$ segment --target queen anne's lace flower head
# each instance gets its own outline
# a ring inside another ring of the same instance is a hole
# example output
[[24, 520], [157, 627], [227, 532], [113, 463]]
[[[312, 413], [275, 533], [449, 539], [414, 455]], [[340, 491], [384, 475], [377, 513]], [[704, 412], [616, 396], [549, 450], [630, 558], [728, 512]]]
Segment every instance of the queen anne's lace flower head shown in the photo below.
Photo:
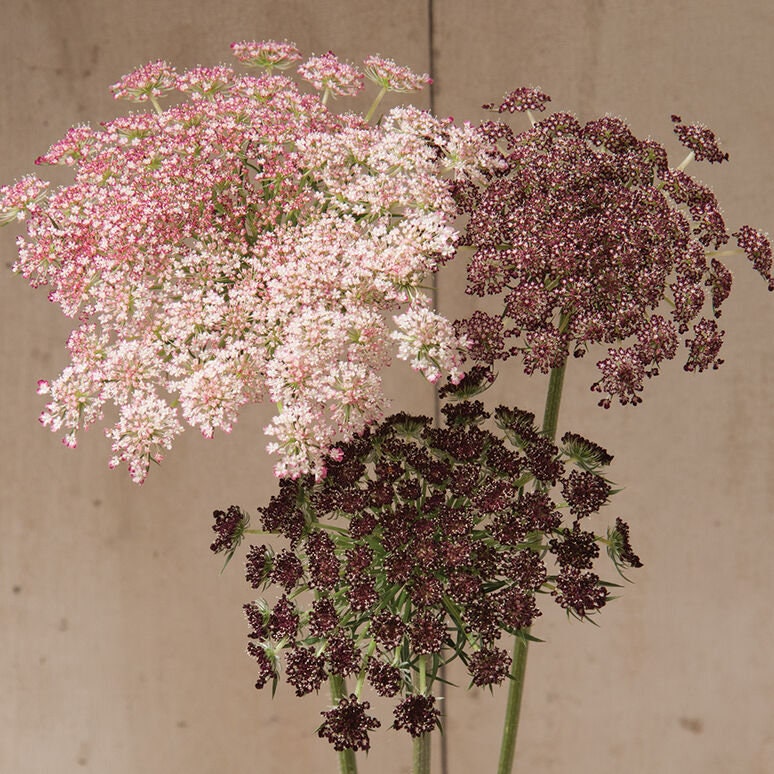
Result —
[[[630, 543], [628, 524], [617, 518], [604, 537], [590, 530], [614, 493], [604, 471], [613, 458], [605, 449], [576, 434], [566, 433], [558, 447], [536, 428], [533, 413], [499, 405], [491, 415], [470, 393], [485, 389], [492, 374], [475, 367], [456, 385], [449, 382], [441, 389], [443, 422], [440, 427], [428, 417], [395, 414], [340, 445], [337, 455], [326, 460], [328, 475], [317, 482], [310, 476], [282, 480], [268, 504], [258, 509], [261, 533], [278, 535], [291, 546], [276, 553], [268, 546], [250, 546], [244, 574], [251, 587], [268, 593], [245, 607], [250, 628], [248, 649], [258, 662], [258, 689], [275, 679], [267, 654], [288, 668], [277, 670], [299, 695], [319, 688], [322, 676], [358, 676], [355, 694], [337, 698], [317, 733], [339, 749], [369, 749], [368, 732], [378, 724], [359, 697], [366, 682], [380, 696], [394, 699], [393, 727], [415, 736], [430, 732], [441, 720], [432, 687], [440, 665], [459, 657], [467, 667], [473, 686], [493, 686], [507, 680], [512, 660], [499, 642], [506, 633], [521, 636], [541, 614], [541, 603], [553, 600], [570, 614], [585, 619], [606, 605], [609, 587], [595, 571], [603, 544], [617, 569], [642, 566]], [[231, 551], [245, 533], [243, 511], [233, 507], [215, 513], [216, 551]]]
[[[457, 333], [469, 337], [471, 357], [488, 364], [514, 357], [521, 358], [525, 372], [547, 372], [564, 364], [569, 354], [582, 357], [593, 344], [607, 345], [607, 356], [596, 363], [601, 375], [591, 388], [601, 394], [600, 405], [608, 407], [614, 398], [623, 404], [639, 404], [646, 379], [658, 374], [661, 363], [677, 356], [681, 343], [688, 351], [684, 368], [693, 372], [718, 367], [723, 333], [715, 321], [731, 288], [731, 274], [716, 252], [731, 240], [713, 192], [683, 171], [690, 159], [720, 162], [727, 160], [710, 129], [673, 117], [676, 133], [692, 155], [674, 170], [668, 166], [666, 150], [652, 140], [638, 140], [622, 119], [606, 115], [583, 125], [570, 114], [554, 113], [517, 135], [504, 123], [487, 122], [480, 132], [500, 152], [502, 166], [484, 185], [458, 185], [457, 199], [470, 216], [463, 242], [475, 250], [468, 266], [467, 294], [500, 298], [502, 314], [480, 310], [457, 324]], [[773, 289], [771, 243], [765, 235], [745, 225], [732, 236]], [[522, 88], [511, 92], [499, 106], [485, 106], [502, 112], [542, 110], [550, 97], [536, 89]]]
[[367, 57], [364, 61], [364, 65], [366, 76], [380, 87], [388, 91], [399, 92], [417, 91], [432, 83], [432, 78], [427, 74], [418, 74], [406, 67], [397, 64], [391, 59], [376, 55]]
[[[453, 127], [415, 108], [394, 108], [374, 127], [355, 114], [337, 116], [328, 111], [319, 96], [302, 92], [287, 75], [271, 74], [301, 59], [292, 43], [240, 43], [232, 45], [238, 60], [269, 69], [269, 74], [243, 76], [226, 67], [196, 68], [179, 75], [165, 62], [154, 62], [121, 79], [114, 89], [116, 96], [152, 101], [157, 114], [137, 113], [115, 119], [96, 129], [76, 126], [39, 161], [71, 165], [76, 179], [46, 196], [47, 183], [30, 176], [0, 190], [0, 219], [26, 221], [15, 268], [34, 285], [49, 285], [50, 298], [81, 323], [69, 342], [72, 364], [47, 385], [49, 401], [40, 420], [74, 446], [79, 431], [101, 419], [104, 405], [116, 405], [120, 417], [106, 432], [113, 445], [112, 465], [126, 463], [137, 482], [166, 452], [186, 421], [207, 436], [232, 429], [242, 407], [268, 397], [278, 409], [268, 428], [278, 476], [325, 475], [323, 459], [337, 444], [383, 416], [385, 402], [379, 373], [397, 353], [434, 381], [443, 374], [460, 374], [461, 344], [449, 322], [432, 311], [424, 287], [428, 276], [453, 255], [458, 234], [452, 225], [457, 212], [449, 179], [478, 178], [493, 159], [475, 151], [475, 134], [470, 127]], [[327, 55], [307, 61], [301, 72], [317, 86], [336, 94], [354, 94], [363, 79], [356, 69]], [[377, 57], [367, 66], [394, 89], [407, 90], [428, 80]], [[190, 97], [162, 111], [158, 99], [173, 88]]]
[[177, 75], [173, 67], [163, 60], [156, 60], [126, 75], [111, 87], [111, 91], [116, 99], [125, 99], [136, 102], [143, 102], [154, 98], [158, 98], [175, 88], [177, 81]]
[[231, 51], [237, 59], [244, 64], [269, 70], [276, 69], [282, 70], [287, 69], [303, 57], [294, 44], [287, 41], [263, 41], [259, 42], [247, 41], [231, 43]]
[[334, 96], [355, 96], [363, 89], [364, 75], [355, 67], [338, 59], [331, 51], [323, 55], [310, 58], [298, 68], [299, 75], [314, 86], [318, 91], [327, 92]]

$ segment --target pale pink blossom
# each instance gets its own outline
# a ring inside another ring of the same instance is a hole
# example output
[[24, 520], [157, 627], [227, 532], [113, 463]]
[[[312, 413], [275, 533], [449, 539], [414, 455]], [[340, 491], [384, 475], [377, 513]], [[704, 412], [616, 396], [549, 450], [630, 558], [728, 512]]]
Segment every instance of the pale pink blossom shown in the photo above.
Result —
[[[29, 177], [1, 191], [4, 212], [28, 216], [15, 267], [32, 285], [49, 285], [49, 298], [79, 322], [69, 341], [71, 364], [45, 387], [49, 399], [40, 420], [74, 447], [79, 432], [102, 418], [104, 406], [115, 406], [119, 418], [106, 431], [114, 446], [111, 465], [126, 464], [134, 481], [142, 481], [152, 461], [159, 462], [186, 422], [210, 438], [218, 430], [230, 432], [243, 406], [269, 398], [277, 413], [266, 429], [280, 476], [325, 475], [323, 459], [340, 442], [382, 418], [386, 407], [381, 372], [398, 356], [435, 381], [444, 373], [459, 378], [461, 340], [453, 336], [451, 325], [429, 308], [428, 277], [453, 254], [458, 235], [453, 224], [457, 211], [448, 178], [474, 178], [491, 162], [473, 149], [473, 130], [450, 125], [414, 108], [395, 108], [374, 127], [355, 114], [335, 116], [316, 94], [304, 94], [286, 75], [241, 76], [222, 68], [197, 68], [176, 78], [178, 88], [194, 90], [189, 99], [155, 114], [133, 114], [105, 123], [100, 129], [72, 132], [42, 158], [71, 164], [75, 180], [44, 198], [44, 183]], [[235, 44], [239, 56], [293, 59], [292, 49]], [[159, 66], [122, 81], [124, 90], [162, 82], [172, 68]]]
[[455, 334], [453, 326], [447, 319], [425, 306], [414, 304], [404, 314], [393, 317], [398, 329], [392, 333], [392, 337], [399, 342], [398, 357], [408, 361], [413, 369], [422, 372], [427, 380], [433, 383], [437, 383], [444, 374], [448, 374], [453, 383], [458, 383], [464, 374], [463, 369], [464, 353], [467, 340]]
[[188, 71], [177, 78], [176, 88], [182, 92], [191, 93], [192, 97], [203, 97], [212, 98], [215, 94], [225, 91], [235, 75], [232, 69], [223, 66], [218, 67], [198, 67]]
[[392, 92], [404, 92], [420, 90], [432, 83], [432, 78], [427, 74], [417, 74], [408, 68], [397, 64], [391, 59], [375, 55], [364, 59], [364, 65], [366, 76], [382, 88]]
[[244, 41], [231, 43], [232, 54], [241, 62], [248, 65], [271, 69], [286, 69], [292, 66], [294, 62], [299, 61], [302, 57], [295, 44], [285, 41], [269, 41], [255, 42]]
[[298, 74], [305, 80], [312, 84], [316, 90], [328, 93], [334, 96], [354, 96], [363, 89], [364, 75], [355, 67], [338, 59], [331, 51], [320, 56], [312, 57], [298, 68]]
[[157, 98], [176, 87], [177, 76], [174, 68], [164, 61], [159, 60], [149, 63], [126, 75], [110, 87], [115, 99], [125, 99], [136, 102], [142, 102]]
[[10, 185], [0, 188], [0, 225], [5, 225], [11, 222], [24, 220], [28, 212], [32, 211], [43, 200], [50, 185], [47, 181], [43, 181], [33, 175], [28, 175], [21, 178]]

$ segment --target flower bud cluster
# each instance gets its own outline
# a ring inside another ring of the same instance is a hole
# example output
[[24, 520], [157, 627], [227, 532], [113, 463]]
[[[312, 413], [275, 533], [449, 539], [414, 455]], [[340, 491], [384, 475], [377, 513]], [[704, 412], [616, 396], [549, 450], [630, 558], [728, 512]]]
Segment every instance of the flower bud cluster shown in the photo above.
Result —
[[[473, 359], [488, 364], [514, 357], [521, 357], [525, 373], [546, 372], [563, 364], [570, 353], [582, 357], [591, 345], [608, 345], [607, 357], [597, 363], [601, 375], [591, 388], [601, 394], [600, 406], [609, 407], [614, 397], [622, 404], [638, 404], [646, 379], [658, 374], [661, 362], [675, 358], [681, 343], [687, 350], [684, 369], [702, 371], [722, 364], [718, 356], [724, 334], [715, 321], [731, 289], [732, 277], [717, 253], [732, 237], [773, 290], [770, 243], [767, 236], [747, 225], [729, 235], [713, 192], [683, 171], [686, 163], [692, 159], [721, 164], [729, 157], [719, 149], [715, 135], [704, 126], [684, 124], [679, 116], [672, 116], [679, 140], [691, 153], [677, 168], [669, 167], [666, 150], [652, 139], [639, 140], [621, 119], [607, 116], [582, 124], [570, 113], [553, 113], [518, 135], [503, 121], [486, 122], [480, 130], [500, 151], [502, 164], [483, 186], [458, 185], [457, 199], [470, 216], [463, 243], [475, 249], [468, 266], [467, 293], [477, 296], [497, 296], [502, 302], [502, 315], [479, 311], [456, 324], [459, 333], [469, 337]], [[508, 95], [501, 104], [484, 106], [499, 112], [543, 111], [550, 98], [537, 89], [521, 88]]]
[[[574, 616], [584, 618], [604, 606], [609, 590], [594, 569], [603, 544], [617, 567], [641, 566], [629, 543], [628, 527], [620, 518], [604, 537], [588, 527], [590, 517], [608, 503], [612, 487], [603, 474], [612, 459], [604, 449], [580, 436], [568, 433], [557, 447], [535, 427], [533, 414], [500, 405], [491, 416], [470, 394], [485, 387], [490, 374], [478, 368], [455, 386], [444, 387], [444, 427], [437, 428], [428, 417], [395, 414], [341, 445], [337, 459], [327, 460], [327, 478], [316, 483], [312, 477], [281, 481], [279, 491], [259, 513], [263, 532], [282, 536], [291, 547], [277, 552], [269, 545], [250, 546], [245, 574], [253, 589], [278, 589], [277, 602], [255, 601], [246, 607], [250, 631], [250, 651], [259, 664], [258, 688], [284, 675], [299, 696], [317, 690], [325, 676], [357, 676], [359, 687], [367, 682], [378, 695], [397, 698], [394, 726], [418, 735], [434, 728], [439, 712], [423, 683], [431, 684], [442, 664], [458, 657], [466, 664], [474, 686], [499, 685], [508, 675], [512, 657], [498, 643], [503, 633], [524, 633], [541, 613], [535, 596], [542, 590]], [[367, 732], [374, 722], [364, 711], [359, 690], [328, 713], [320, 734], [334, 743], [367, 750]], [[221, 551], [224, 516], [217, 511], [215, 529]]]
[[[319, 94], [305, 93], [287, 73], [302, 57], [291, 43], [242, 43], [232, 46], [239, 61], [268, 71], [245, 76], [226, 67], [196, 68], [180, 75], [167, 62], [154, 62], [124, 77], [113, 88], [114, 96], [153, 106], [156, 112], [129, 114], [95, 128], [76, 126], [39, 159], [40, 164], [65, 164], [74, 170], [74, 182], [47, 193], [46, 184], [31, 175], [0, 190], [0, 222], [26, 221], [15, 268], [34, 286], [48, 285], [50, 299], [81, 323], [67, 342], [72, 364], [45, 386], [49, 399], [40, 421], [75, 447], [78, 432], [102, 418], [105, 404], [115, 404], [119, 418], [106, 432], [113, 444], [112, 466], [126, 462], [133, 479], [140, 483], [187, 423], [209, 436], [232, 428], [243, 405], [269, 397], [278, 410], [267, 430], [278, 476], [324, 475], [323, 457], [342, 438], [348, 438], [385, 414], [380, 371], [394, 357], [405, 358], [432, 380], [461, 373], [461, 341], [449, 321], [432, 311], [425, 279], [453, 254], [458, 235], [453, 226], [457, 211], [448, 180], [477, 178], [491, 161], [472, 128], [455, 126], [414, 108], [395, 108], [374, 127], [355, 114], [331, 114]], [[326, 94], [355, 94], [367, 74], [389, 92], [420, 88], [428, 80], [379, 57], [368, 57], [364, 74], [329, 53], [301, 64], [298, 75]], [[177, 91], [177, 103], [162, 111], [158, 100]]]

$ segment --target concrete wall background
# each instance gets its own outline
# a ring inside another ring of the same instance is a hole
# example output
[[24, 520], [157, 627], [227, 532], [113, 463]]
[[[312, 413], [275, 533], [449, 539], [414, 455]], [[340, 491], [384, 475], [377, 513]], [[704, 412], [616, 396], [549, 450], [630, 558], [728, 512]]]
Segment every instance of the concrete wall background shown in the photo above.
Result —
[[[16, 774], [95, 772], [166, 774], [335, 772], [335, 756], [313, 736], [325, 696], [299, 701], [282, 689], [275, 700], [254, 690], [240, 605], [251, 597], [236, 563], [223, 576], [209, 552], [211, 511], [234, 502], [249, 508], [264, 502], [274, 488], [260, 430], [268, 415], [258, 407], [245, 413], [233, 435], [208, 442], [188, 432], [141, 489], [106, 467], [107, 443], [95, 428], [76, 452], [68, 452], [35, 422], [43, 402], [35, 393], [35, 380], [57, 374], [64, 364], [67, 323], [58, 311], [6, 270], [0, 278], [1, 419], [5, 437], [0, 466], [0, 771]], [[632, 524], [633, 538], [646, 566], [593, 626], [565, 622], [559, 611], [544, 616], [536, 633], [548, 642], [531, 649], [520, 741], [520, 765], [542, 774], [631, 772], [764, 774], [774, 769], [774, 665], [771, 660], [774, 511], [774, 299], [740, 259], [734, 292], [724, 311], [726, 365], [712, 374], [688, 375], [674, 364], [647, 388], [643, 406], [601, 411], [589, 390], [594, 359], [571, 365], [560, 424], [595, 439], [617, 455], [613, 475], [626, 488], [613, 507]], [[521, 84], [541, 85], [554, 99], [553, 106], [590, 118], [608, 111], [628, 118], [637, 133], [668, 141], [672, 111], [713, 126], [731, 155], [731, 164], [696, 172], [715, 188], [731, 226], [746, 222], [774, 232], [774, 156], [772, 152], [774, 7], [763, 0], [653, 0], [648, 3], [606, 0], [435, 0], [433, 18], [436, 111], [474, 120], [484, 116], [477, 106]], [[72, 124], [110, 119], [117, 109], [106, 88], [125, 72], [151, 59], [166, 58], [179, 67], [228, 61], [231, 40], [288, 37], [308, 54], [329, 50], [354, 61], [376, 51], [424, 71], [430, 66], [428, 4], [403, 0], [380, 6], [351, 0], [221, 1], [215, 9], [187, 0], [136, 0], [132, 4], [91, 0], [3, 0], [0, 34], [0, 180], [9, 183]], [[447, 727], [452, 773], [495, 770], [503, 694], [451, 692]], [[410, 769], [408, 738], [382, 728], [361, 771], [389, 774]], [[503, 398], [539, 412], [545, 384], [515, 375], [498, 380]], [[453, 271], [440, 279], [440, 304], [452, 315], [469, 304]], [[431, 411], [431, 391], [414, 379], [413, 409]], [[14, 260], [13, 234], [0, 232], [2, 265]], [[392, 375], [396, 395], [405, 373]]]

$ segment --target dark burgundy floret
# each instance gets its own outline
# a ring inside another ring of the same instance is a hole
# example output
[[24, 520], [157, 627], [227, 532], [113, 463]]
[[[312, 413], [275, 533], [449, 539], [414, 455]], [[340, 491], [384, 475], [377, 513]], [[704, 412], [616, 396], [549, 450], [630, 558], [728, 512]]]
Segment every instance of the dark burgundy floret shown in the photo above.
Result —
[[370, 707], [369, 701], [360, 702], [356, 695], [352, 694], [349, 698], [343, 697], [335, 708], [321, 712], [325, 719], [317, 732], [319, 737], [327, 739], [337, 751], [350, 750], [362, 750], [367, 752], [370, 748], [370, 741], [368, 732], [380, 727], [380, 723], [376, 718], [366, 714]]

